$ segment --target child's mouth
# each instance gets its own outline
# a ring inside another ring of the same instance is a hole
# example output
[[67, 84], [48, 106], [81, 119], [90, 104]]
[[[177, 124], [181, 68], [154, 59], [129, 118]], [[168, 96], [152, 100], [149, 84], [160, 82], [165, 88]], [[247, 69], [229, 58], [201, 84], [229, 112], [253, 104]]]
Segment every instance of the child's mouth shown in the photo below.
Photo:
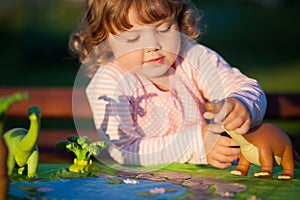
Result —
[[147, 61], [145, 62], [148, 64], [163, 64], [164, 58], [162, 57], [154, 59]]

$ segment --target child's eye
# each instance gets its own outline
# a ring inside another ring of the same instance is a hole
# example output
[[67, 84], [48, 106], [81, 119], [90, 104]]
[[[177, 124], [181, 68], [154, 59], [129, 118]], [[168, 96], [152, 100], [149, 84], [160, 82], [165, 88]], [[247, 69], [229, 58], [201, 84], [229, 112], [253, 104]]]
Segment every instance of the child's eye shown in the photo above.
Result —
[[140, 37], [136, 37], [131, 39], [126, 39], [126, 42], [129, 43], [133, 43], [138, 41]]
[[123, 32], [116, 36], [116, 39], [126, 43], [132, 43], [137, 42], [140, 38], [140, 34], [135, 31], [125, 31], [127, 32]]
[[158, 29], [158, 32], [162, 33], [166, 33], [170, 31], [170, 25], [169, 27], [165, 28]]

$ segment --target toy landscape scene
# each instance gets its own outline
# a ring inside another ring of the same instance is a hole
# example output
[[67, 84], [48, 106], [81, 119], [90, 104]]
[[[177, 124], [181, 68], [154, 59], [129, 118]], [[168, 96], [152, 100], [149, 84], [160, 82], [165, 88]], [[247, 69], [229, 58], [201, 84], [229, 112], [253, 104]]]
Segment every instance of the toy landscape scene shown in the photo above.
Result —
[[[300, 77], [299, 38], [300, 33], [299, 14], [300, 3], [292, 0], [248, 0], [242, 1], [192, 0], [202, 13], [200, 24], [202, 32], [198, 42], [218, 51], [232, 65], [259, 82], [267, 96], [267, 109], [262, 123], [252, 128], [247, 134], [242, 136], [231, 129], [219, 134], [231, 138], [238, 144], [241, 151], [239, 159], [233, 162], [230, 167], [220, 169], [210, 165], [198, 164], [169, 163], [143, 167], [119, 164], [110, 155], [111, 143], [102, 137], [95, 128], [92, 110], [87, 98], [85, 89], [76, 83], [81, 65], [68, 49], [69, 35], [79, 26], [83, 11], [84, 1], [58, 0], [44, 1], [30, 0], [25, 4], [19, 0], [0, 2], [0, 35], [3, 39], [1, 53], [0, 110], [0, 200], [30, 200], [39, 199], [43, 200], [120, 199], [152, 200], [171, 199], [181, 200], [206, 199], [236, 199], [253, 200], [276, 199], [299, 199], [300, 179], [300, 88], [299, 81]], [[218, 113], [224, 102], [220, 101], [208, 101], [204, 107], [211, 116]], [[85, 84], [90, 80], [82, 78], [81, 83]], [[212, 116], [207, 123], [214, 124], [214, 120]]]

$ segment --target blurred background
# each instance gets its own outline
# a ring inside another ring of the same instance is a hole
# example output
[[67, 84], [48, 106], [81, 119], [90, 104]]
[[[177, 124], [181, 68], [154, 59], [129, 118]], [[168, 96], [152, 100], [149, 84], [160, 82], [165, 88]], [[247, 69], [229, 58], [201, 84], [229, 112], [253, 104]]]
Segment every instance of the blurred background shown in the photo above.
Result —
[[[198, 42], [204, 44], [220, 53], [231, 65], [237, 67], [249, 76], [257, 78], [267, 93], [295, 93], [300, 92], [300, 55], [300, 1], [292, 0], [193, 0], [202, 13], [202, 19], [201, 24], [203, 33]], [[79, 25], [83, 14], [84, 0], [79, 0], [0, 0], [0, 8], [1, 74], [0, 85], [19, 85], [26, 86], [31, 85], [72, 86], [78, 69], [80, 65], [68, 52], [68, 42], [69, 36]]]
[[[300, 38], [300, 1], [295, 0], [193, 0], [202, 13], [201, 25], [203, 32], [199, 42], [217, 51], [233, 66], [237, 67], [245, 74], [258, 80], [267, 93], [300, 93]], [[0, 86], [73, 86], [74, 80], [80, 65], [77, 60], [71, 57], [68, 51], [68, 40], [71, 33], [79, 26], [83, 14], [84, 0], [0, 0], [0, 13], [1, 71]], [[293, 122], [293, 125], [280, 122], [285, 130], [291, 128], [300, 130], [299, 122]]]

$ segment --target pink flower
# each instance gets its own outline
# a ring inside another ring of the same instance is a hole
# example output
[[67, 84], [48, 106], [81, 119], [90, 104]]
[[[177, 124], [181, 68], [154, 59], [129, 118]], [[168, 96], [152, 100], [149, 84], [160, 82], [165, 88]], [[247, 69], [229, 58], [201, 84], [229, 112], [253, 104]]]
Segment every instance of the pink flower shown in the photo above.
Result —
[[234, 197], [234, 193], [232, 192], [224, 192], [220, 195], [223, 197], [230, 198]]

